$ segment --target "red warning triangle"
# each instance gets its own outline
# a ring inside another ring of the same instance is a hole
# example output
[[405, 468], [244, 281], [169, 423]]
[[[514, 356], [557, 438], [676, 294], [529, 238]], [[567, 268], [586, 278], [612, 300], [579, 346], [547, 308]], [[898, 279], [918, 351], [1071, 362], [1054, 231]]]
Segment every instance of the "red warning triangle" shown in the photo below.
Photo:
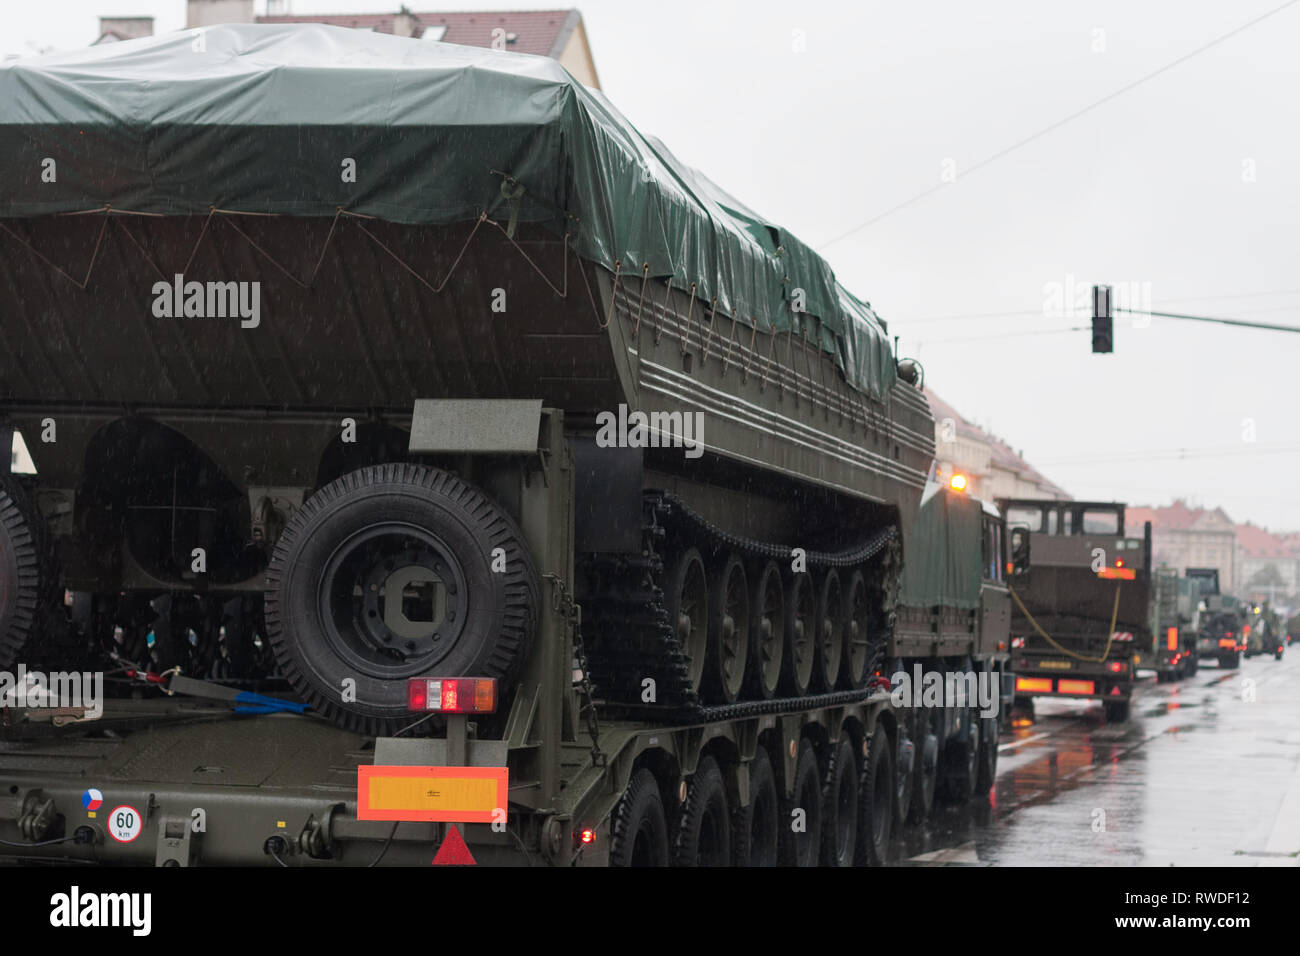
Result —
[[432, 861], [432, 865], [475, 865], [476, 863], [457, 826], [453, 824], [449, 828], [448, 832]]

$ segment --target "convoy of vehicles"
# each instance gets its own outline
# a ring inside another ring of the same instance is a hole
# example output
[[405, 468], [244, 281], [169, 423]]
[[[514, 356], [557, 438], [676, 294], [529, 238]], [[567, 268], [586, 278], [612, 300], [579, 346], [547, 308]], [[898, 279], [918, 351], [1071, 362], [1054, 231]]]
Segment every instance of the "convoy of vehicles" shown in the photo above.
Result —
[[[822, 258], [685, 167], [550, 61], [313, 25], [208, 28], [201, 59], [183, 34], [0, 67], [0, 121], [21, 126], [29, 146], [0, 179], [0, 310], [15, 317], [0, 353], [0, 417], [31, 449], [36, 475], [0, 478], [0, 665], [110, 671], [105, 711], [16, 709], [0, 743], [1, 835], [9, 858], [159, 864], [378, 865], [420, 863], [463, 838], [477, 861], [534, 864], [879, 864], [896, 827], [993, 785], [1002, 697], [1012, 689], [1006, 530], [1001, 511], [928, 479], [934, 427], [915, 363], [897, 362], [880, 318], [840, 287]], [[1141, 582], [1098, 576], [1100, 603], [1125, 584], [1120, 628], [1146, 579], [1149, 542], [1125, 539], [1119, 507], [1052, 503], [1078, 540], [1035, 529], [1011, 578], [1041, 621], [1077, 652], [1055, 657], [1116, 715], [1132, 684], [1127, 667], [1086, 668], [1106, 607], [1041, 605], [1056, 583], [1091, 586], [1086, 549], [1100, 545]], [[16, 169], [59, 155], [58, 185], [33, 184]], [[89, 127], [97, 148], [66, 156], [57, 147]], [[1056, 680], [1036, 646], [1019, 658]], [[468, 118], [464, 95], [492, 108]]]
[[999, 499], [1010, 537], [1010, 585], [1013, 598], [1011, 670], [1015, 673], [1016, 696], [1028, 706], [1035, 696], [1101, 700], [1107, 721], [1121, 722], [1127, 718], [1135, 675], [1134, 647], [1148, 646], [1152, 640], [1151, 527], [1149, 521], [1139, 535], [1126, 528], [1124, 504], [1043, 499]]

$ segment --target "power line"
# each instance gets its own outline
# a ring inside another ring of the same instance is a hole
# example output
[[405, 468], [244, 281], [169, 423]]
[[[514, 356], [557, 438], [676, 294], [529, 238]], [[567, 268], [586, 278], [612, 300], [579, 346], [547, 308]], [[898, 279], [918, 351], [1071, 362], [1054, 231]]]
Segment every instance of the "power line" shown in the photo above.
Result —
[[[1047, 317], [1044, 308], [1030, 310], [998, 311], [923, 316], [909, 319], [890, 319], [890, 326], [894, 326], [968, 319], [1026, 317]], [[1174, 304], [1229, 299], [1240, 299], [1287, 295], [1300, 295], [1300, 289], [1294, 289], [1188, 297], [1166, 299], [1163, 304]], [[1300, 309], [1300, 304], [1241, 310], [1250, 313]]]
[[1117, 307], [1113, 311], [1123, 313], [1219, 324], [1241, 327], [1300, 333], [1300, 326], [1283, 325], [1236, 319], [1200, 316], [1178, 313], [1144, 310], [1135, 310]]
[[[1111, 101], [1142, 84], [1164, 73], [1289, 7], [1294, 5], [1299, 0], [1287, 0], [1287, 2], [1141, 77], [1088, 105], [1049, 125], [967, 168], [962, 174], [963, 178], [973, 172], [992, 163]], [[890, 208], [859, 225], [833, 238], [819, 247], [821, 251], [934, 193], [950, 183], [942, 182]]]

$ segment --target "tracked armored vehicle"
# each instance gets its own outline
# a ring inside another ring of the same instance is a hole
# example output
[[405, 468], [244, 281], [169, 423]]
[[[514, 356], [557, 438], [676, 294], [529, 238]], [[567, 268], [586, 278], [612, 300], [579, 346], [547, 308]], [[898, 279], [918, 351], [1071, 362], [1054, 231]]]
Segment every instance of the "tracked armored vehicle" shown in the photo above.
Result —
[[[0, 413], [33, 455], [35, 475], [5, 475], [0, 490], [0, 667], [22, 659], [57, 666], [110, 661], [131, 680], [288, 690], [342, 730], [296, 757], [298, 840], [257, 829], [286, 814], [243, 792], [152, 769], [131, 784], [165, 809], [204, 797], [247, 825], [203, 858], [231, 862], [301, 851], [304, 860], [338, 859], [338, 839], [381, 839], [345, 786], [304, 784], [312, 759], [323, 768], [368, 751], [374, 763], [509, 768], [510, 836], [440, 811], [400, 819], [415, 854], [449, 821], [469, 822], [471, 846], [509, 856], [516, 842], [547, 859], [664, 862], [669, 832], [677, 861], [731, 860], [729, 801], [750, 815], [736, 861], [879, 860], [896, 813], [895, 768], [909, 748], [876, 677], [887, 665], [901, 571], [933, 451], [933, 422], [912, 365], [896, 366], [883, 323], [810, 249], [685, 166], [549, 60], [309, 25], [213, 28], [0, 67], [0, 311]], [[11, 791], [26, 834], [53, 826], [63, 787], [16, 772]], [[797, 836], [777, 836], [777, 808], [815, 804], [827, 818]], [[150, 730], [133, 768], [192, 738]], [[249, 730], [238, 759], [267, 752], [275, 733]], [[162, 810], [156, 860], [192, 860], [198, 849], [166, 850]], [[397, 732], [431, 737], [417, 754]], [[469, 727], [458, 692], [474, 697]]]

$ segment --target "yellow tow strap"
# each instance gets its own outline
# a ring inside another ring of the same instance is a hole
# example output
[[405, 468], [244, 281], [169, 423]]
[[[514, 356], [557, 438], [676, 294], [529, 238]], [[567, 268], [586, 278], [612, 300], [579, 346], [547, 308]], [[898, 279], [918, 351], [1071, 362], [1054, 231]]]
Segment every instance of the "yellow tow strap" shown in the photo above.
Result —
[[1087, 657], [1071, 651], [1062, 646], [1044, 631], [1025, 606], [1014, 589], [1008, 583], [1008, 589], [1020, 610], [1038, 633], [1042, 637], [1063, 654], [1084, 662], [1102, 663], [1106, 661], [1108, 652], [1114, 637], [1121, 585], [1117, 584], [1112, 616], [1106, 645], [1100, 658]]

